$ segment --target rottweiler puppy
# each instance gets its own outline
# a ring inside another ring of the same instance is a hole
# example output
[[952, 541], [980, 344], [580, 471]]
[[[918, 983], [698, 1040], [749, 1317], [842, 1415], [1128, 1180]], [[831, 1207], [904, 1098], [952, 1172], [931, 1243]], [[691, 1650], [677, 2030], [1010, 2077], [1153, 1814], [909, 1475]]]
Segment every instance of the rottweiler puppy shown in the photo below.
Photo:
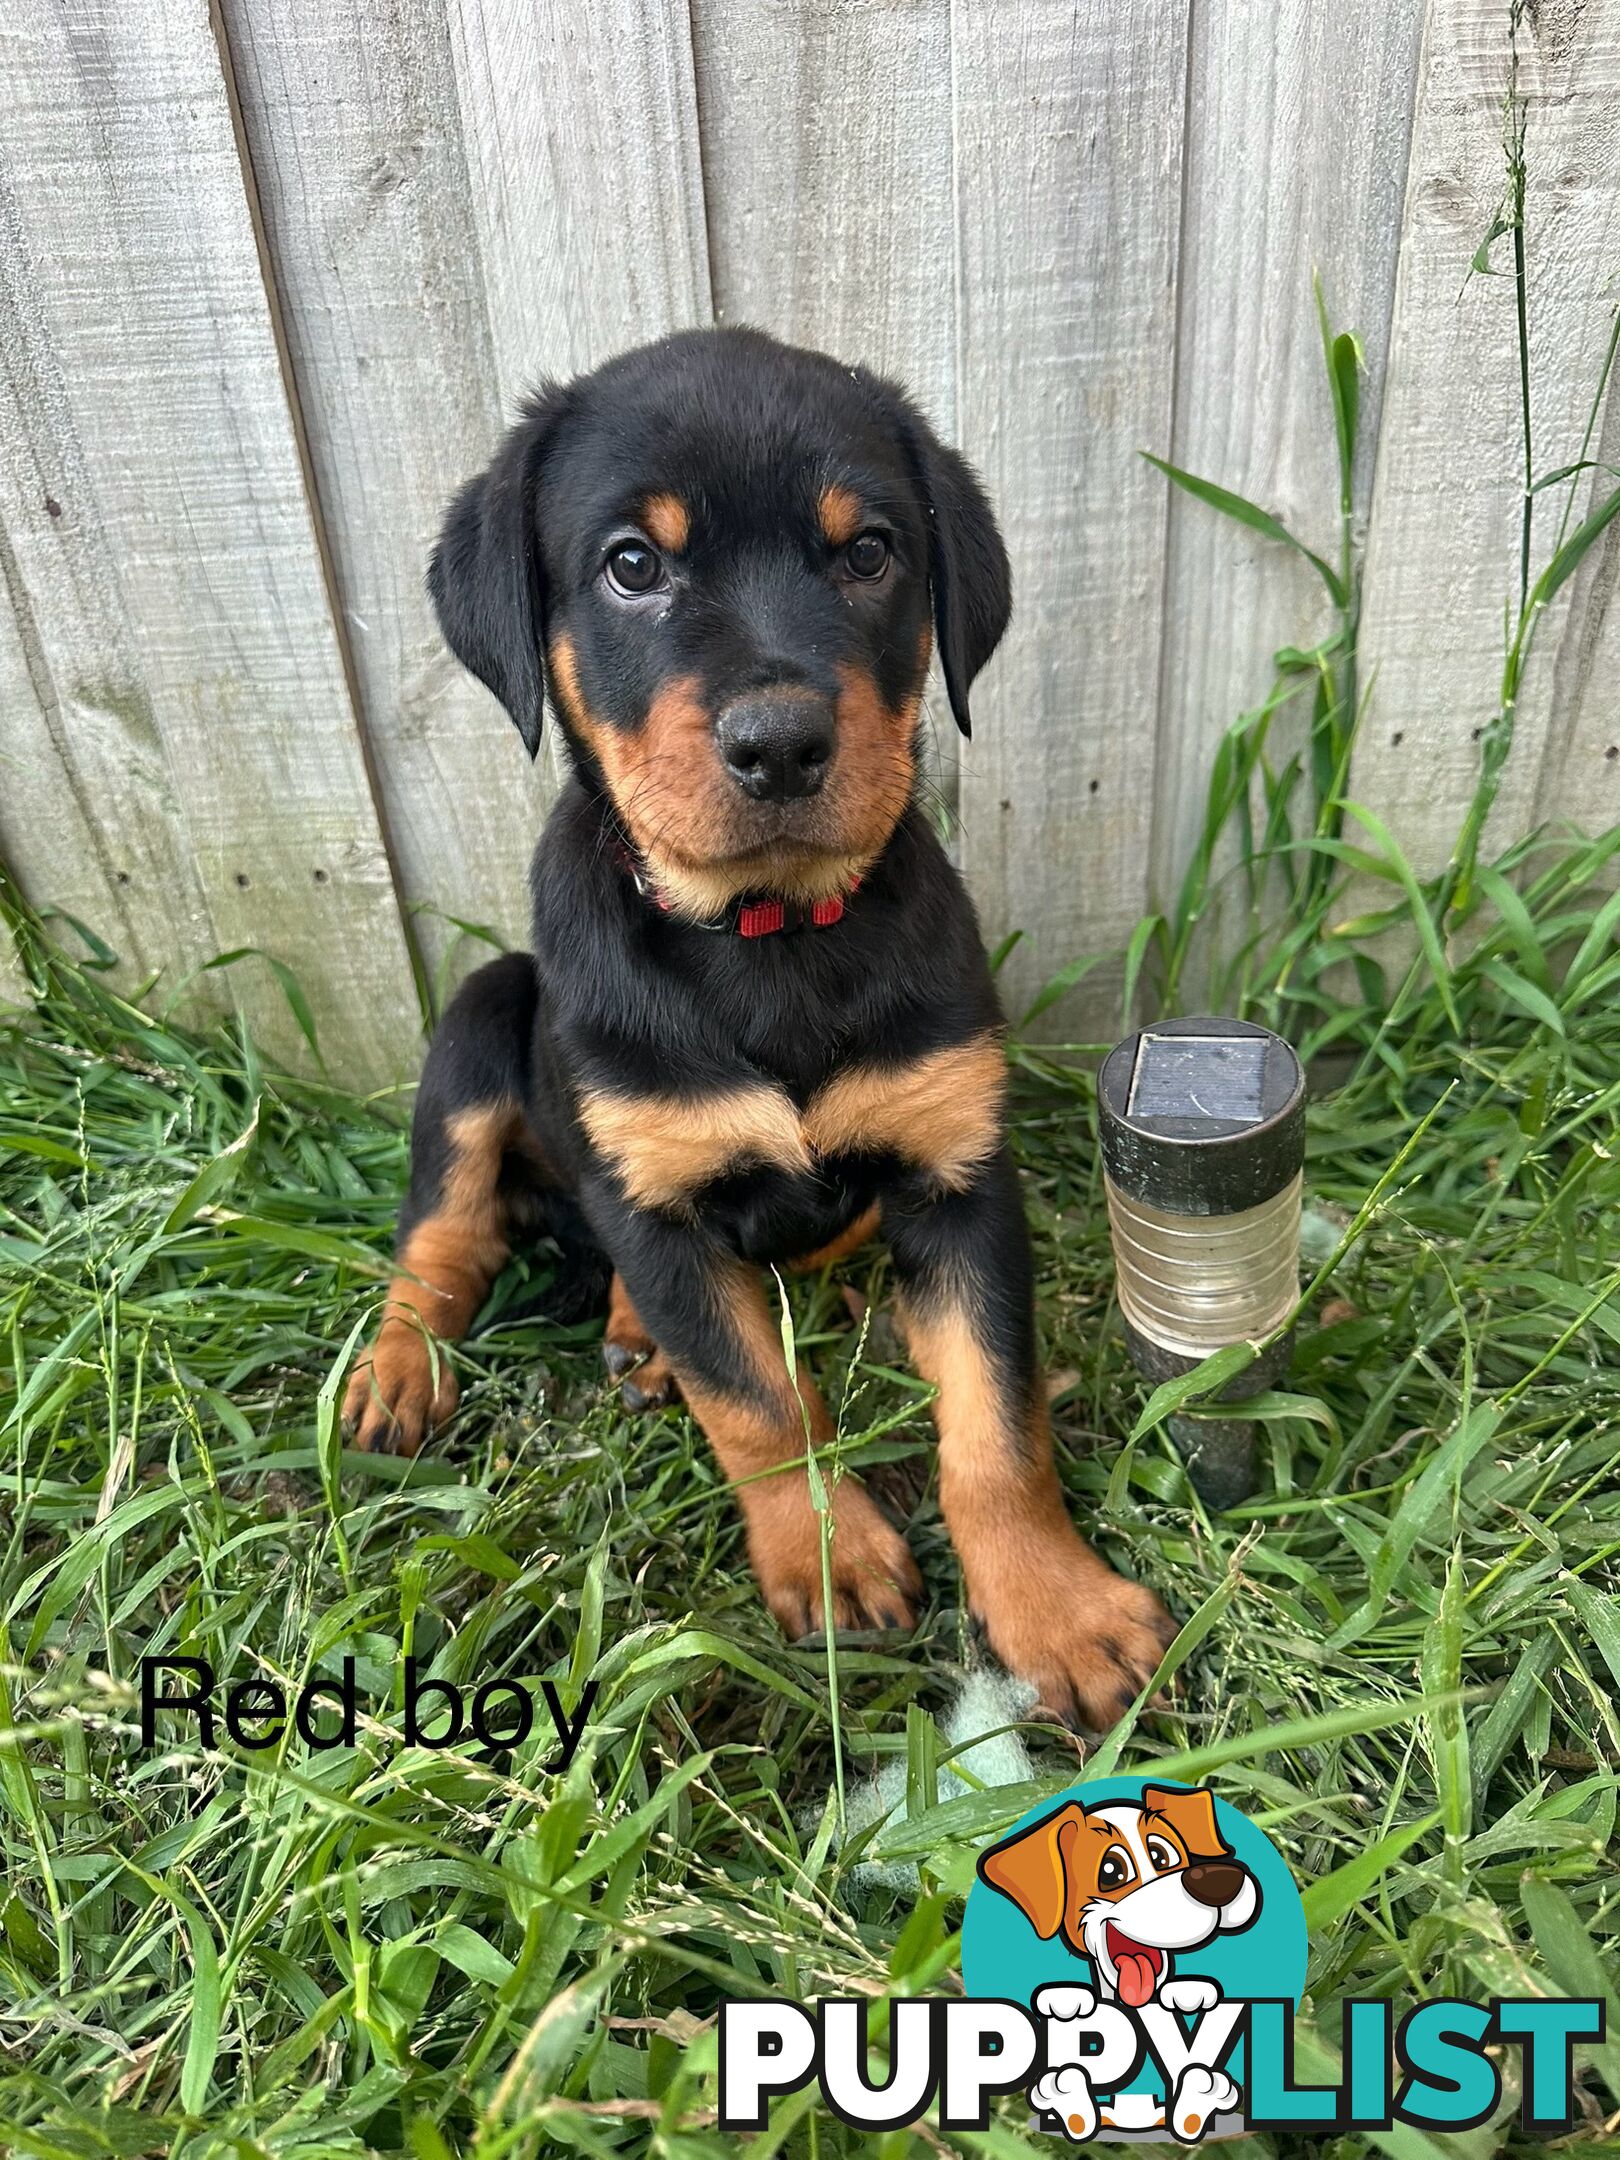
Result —
[[548, 698], [571, 752], [572, 775], [548, 819], [532, 865], [534, 953], [506, 955], [470, 976], [433, 1038], [414, 1115], [411, 1177], [384, 1320], [345, 1397], [357, 1445], [414, 1452], [455, 1407], [456, 1379], [438, 1346], [466, 1332], [517, 1238], [541, 1233], [601, 1249], [614, 1270], [604, 1356], [633, 1408], [681, 1391], [735, 1489], [762, 1594], [785, 1630], [910, 1625], [921, 1583], [906, 1544], [853, 1474], [833, 1491], [830, 1613], [804, 1458], [832, 1429], [809, 1374], [787, 1369], [761, 1266], [823, 1262], [882, 1230], [898, 1270], [910, 1356], [937, 1392], [941, 1503], [975, 1611], [999, 1657], [1061, 1717], [1105, 1728], [1151, 1675], [1172, 1628], [1157, 1598], [1107, 1567], [1069, 1521], [1054, 1467], [1034, 1323], [1031, 1249], [1006, 1138], [1003, 1026], [972, 906], [917, 799], [922, 688], [936, 637], [951, 712], [967, 734], [970, 687], [1003, 635], [1010, 609], [1008, 558], [982, 486], [893, 384], [749, 330], [678, 333], [539, 395], [448, 512], [428, 578], [448, 646], [501, 699], [533, 755]]

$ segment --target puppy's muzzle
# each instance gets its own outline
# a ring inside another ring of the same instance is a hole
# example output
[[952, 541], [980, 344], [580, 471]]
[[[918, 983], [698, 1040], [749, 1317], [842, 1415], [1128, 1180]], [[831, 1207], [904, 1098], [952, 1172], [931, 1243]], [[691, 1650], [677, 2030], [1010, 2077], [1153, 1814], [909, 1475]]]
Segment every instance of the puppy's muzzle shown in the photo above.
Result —
[[753, 695], [731, 703], [721, 712], [716, 731], [721, 757], [731, 778], [747, 797], [760, 803], [785, 803], [812, 796], [822, 787], [834, 745], [834, 715], [830, 701], [814, 693], [778, 693]]
[[1187, 1867], [1182, 1876], [1187, 1893], [1198, 1902], [1217, 1910], [1231, 1903], [1238, 1895], [1245, 1879], [1245, 1870], [1240, 1866], [1225, 1862], [1196, 1862]]

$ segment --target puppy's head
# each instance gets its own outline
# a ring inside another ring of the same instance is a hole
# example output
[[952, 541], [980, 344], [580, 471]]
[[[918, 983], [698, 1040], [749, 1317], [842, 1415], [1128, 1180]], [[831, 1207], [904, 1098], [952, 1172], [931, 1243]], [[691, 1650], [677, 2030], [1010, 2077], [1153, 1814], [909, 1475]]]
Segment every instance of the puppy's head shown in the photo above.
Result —
[[1168, 1972], [1171, 1955], [1249, 1925], [1261, 1907], [1258, 1882], [1222, 1839], [1216, 1822], [1213, 1797], [1206, 1788], [1179, 1789], [1145, 1786], [1141, 1801], [1107, 1804], [1089, 1809], [1072, 1802], [981, 1855], [977, 1870], [984, 1881], [1017, 1904], [1044, 1940], [1058, 1934], [1074, 1952], [1090, 1959], [1106, 1990], [1136, 2008], [1152, 1999]]
[[968, 688], [999, 640], [1010, 612], [1006, 554], [983, 491], [960, 456], [940, 443], [904, 395], [873, 376], [747, 330], [680, 333], [535, 398], [488, 468], [455, 498], [431, 565], [430, 588], [451, 650], [501, 698], [534, 753], [548, 690], [586, 784], [602, 787], [666, 898], [687, 912], [706, 915], [744, 889], [769, 889], [812, 899], [843, 890], [880, 852], [913, 792], [918, 706], [935, 634], [954, 717], [969, 731]]

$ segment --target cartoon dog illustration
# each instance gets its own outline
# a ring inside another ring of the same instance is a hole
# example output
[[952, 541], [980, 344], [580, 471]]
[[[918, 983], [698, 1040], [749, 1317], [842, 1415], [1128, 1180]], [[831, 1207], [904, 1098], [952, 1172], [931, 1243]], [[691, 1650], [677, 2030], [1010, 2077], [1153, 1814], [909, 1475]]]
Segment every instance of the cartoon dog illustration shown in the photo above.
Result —
[[[1098, 1998], [1138, 2010], [1153, 2002], [1182, 2014], [1199, 2014], [1221, 2001], [1220, 1990], [1208, 1978], [1174, 1978], [1174, 1957], [1251, 1926], [1261, 1908], [1260, 1884], [1220, 1836], [1210, 1791], [1146, 1786], [1140, 1799], [1087, 1807], [1071, 1802], [980, 1855], [978, 1871], [985, 1883], [1018, 1905], [1043, 1940], [1056, 1936], [1091, 1964], [1098, 1992], [1071, 1986], [1043, 1989], [1035, 2000], [1038, 2013], [1059, 2018], [1089, 2016]], [[1030, 2097], [1045, 2111], [1057, 2113], [1075, 2136], [1090, 2136], [1099, 2122], [1132, 2128], [1154, 2128], [1124, 2096], [1098, 2114], [1083, 2067], [1071, 2063], [1038, 2079]], [[1196, 2138], [1218, 2110], [1238, 2104], [1237, 2086], [1221, 2071], [1190, 2063], [1177, 2083], [1170, 2110], [1171, 2127], [1179, 2138]], [[1162, 2123], [1156, 2102], [1146, 2107]]]

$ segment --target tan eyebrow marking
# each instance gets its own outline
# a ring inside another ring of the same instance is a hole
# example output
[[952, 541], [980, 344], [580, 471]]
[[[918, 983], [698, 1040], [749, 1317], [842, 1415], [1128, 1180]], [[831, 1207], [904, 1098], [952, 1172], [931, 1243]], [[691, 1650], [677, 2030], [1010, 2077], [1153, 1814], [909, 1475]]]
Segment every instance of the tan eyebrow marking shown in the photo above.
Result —
[[642, 522], [647, 532], [660, 547], [671, 553], [678, 553], [686, 547], [690, 534], [690, 516], [686, 505], [673, 493], [659, 493], [648, 498], [642, 509]]
[[864, 521], [864, 512], [858, 497], [849, 489], [839, 484], [824, 488], [819, 498], [818, 508], [821, 525], [826, 538], [835, 546], [842, 546], [855, 536]]

